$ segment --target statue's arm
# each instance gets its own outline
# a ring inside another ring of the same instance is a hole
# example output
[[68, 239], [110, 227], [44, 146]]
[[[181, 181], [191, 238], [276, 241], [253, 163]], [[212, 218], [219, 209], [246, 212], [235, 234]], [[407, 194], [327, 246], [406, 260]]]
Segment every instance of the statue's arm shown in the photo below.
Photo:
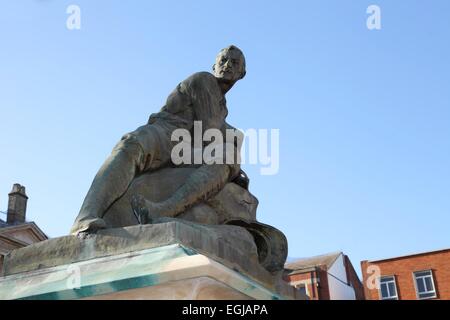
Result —
[[229, 137], [232, 136], [233, 138], [232, 142], [234, 145], [236, 149], [240, 151], [243, 143], [244, 137], [244, 133], [229, 124], [228, 124], [225, 120], [221, 129], [223, 135], [226, 140], [228, 136]]
[[191, 100], [191, 104], [194, 116], [194, 120], [202, 122], [203, 131], [212, 128], [221, 129], [228, 112], [225, 103], [223, 96], [217, 84], [217, 81], [214, 76], [206, 72], [202, 72], [193, 75], [183, 83], [187, 93]]
[[171, 93], [168, 97], [164, 109], [168, 112], [176, 115], [181, 113], [185, 113], [187, 109], [192, 103], [192, 102], [184, 87], [183, 83], [180, 83]]

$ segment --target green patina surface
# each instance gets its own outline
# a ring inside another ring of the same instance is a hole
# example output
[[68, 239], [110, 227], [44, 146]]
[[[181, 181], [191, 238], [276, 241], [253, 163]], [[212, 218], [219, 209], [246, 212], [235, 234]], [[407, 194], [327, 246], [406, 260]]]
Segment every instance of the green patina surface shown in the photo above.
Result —
[[[31, 281], [31, 274], [8, 276], [0, 281], [0, 299], [37, 300], [65, 300], [78, 299], [128, 290], [158, 285], [168, 280], [163, 278], [164, 271], [167, 264], [177, 258], [197, 255], [198, 251], [177, 244], [158, 248], [148, 249], [143, 251], [98, 259], [93, 265], [91, 260], [47, 269], [38, 271], [42, 274], [42, 281]], [[284, 300], [284, 298], [268, 290], [242, 274], [237, 274], [233, 287], [246, 295], [260, 299]], [[69, 276], [66, 270], [78, 267], [83, 271], [80, 279], [79, 288], [70, 289], [67, 281]], [[37, 274], [32, 272], [33, 276]]]
[[77, 299], [116, 292], [132, 289], [141, 288], [154, 285], [159, 283], [159, 277], [154, 275], [148, 275], [146, 276], [138, 277], [113, 281], [111, 282], [85, 286], [78, 289], [65, 290], [57, 292], [53, 292], [21, 298], [17, 300], [66, 300]]
[[[66, 270], [73, 270], [78, 266], [86, 265], [91, 262], [88, 261], [47, 269], [49, 275], [53, 273], [64, 273], [65, 277], [54, 280], [48, 277], [48, 282], [43, 282], [36, 284], [30, 284], [27, 288], [23, 288], [23, 278], [17, 275], [4, 278], [0, 283], [0, 299], [43, 300], [77, 299], [92, 296], [155, 285], [160, 284], [160, 279], [157, 274], [163, 270], [167, 263], [174, 259], [186, 256], [190, 256], [198, 254], [195, 250], [178, 245], [170, 245], [168, 246], [140, 251], [138, 260], [133, 260], [133, 263], [124, 263], [119, 269], [108, 269], [94, 270], [88, 274], [81, 274], [79, 288], [77, 289], [68, 289], [67, 281], [70, 275]], [[120, 260], [121, 257], [128, 257], [132, 259], [135, 255], [131, 254], [124, 254], [117, 257], [109, 257], [98, 259], [102, 261], [110, 261], [114, 259]]]

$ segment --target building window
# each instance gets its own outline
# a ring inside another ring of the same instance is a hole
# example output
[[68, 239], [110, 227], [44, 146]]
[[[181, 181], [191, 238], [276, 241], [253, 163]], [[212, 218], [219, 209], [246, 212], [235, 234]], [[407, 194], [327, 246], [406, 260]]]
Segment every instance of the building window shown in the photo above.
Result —
[[380, 294], [381, 300], [398, 300], [397, 287], [396, 289], [395, 277], [393, 276], [385, 276], [387, 277], [382, 277], [380, 280]]
[[436, 292], [433, 278], [432, 271], [430, 270], [425, 270], [427, 271], [423, 271], [415, 272], [414, 275], [417, 295], [418, 299], [427, 299], [436, 298]]
[[303, 284], [299, 284], [295, 285], [295, 288], [301, 292], [302, 294], [307, 295], [308, 295], [306, 284], [302, 283]]

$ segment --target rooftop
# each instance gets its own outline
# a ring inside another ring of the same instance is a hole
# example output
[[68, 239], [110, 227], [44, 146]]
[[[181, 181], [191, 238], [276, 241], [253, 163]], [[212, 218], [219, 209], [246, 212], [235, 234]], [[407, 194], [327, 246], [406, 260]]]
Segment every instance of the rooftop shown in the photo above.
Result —
[[336, 260], [343, 252], [334, 252], [330, 253], [313, 257], [303, 258], [285, 264], [285, 269], [289, 270], [294, 271], [311, 268], [316, 266], [325, 265], [330, 268]]
[[374, 260], [370, 260], [367, 262], [379, 262], [392, 260], [409, 258], [411, 257], [425, 255], [430, 254], [434, 254], [447, 251], [450, 251], [450, 248], [446, 248], [444, 249], [439, 249], [430, 251], [411, 253], [409, 254], [392, 257]]

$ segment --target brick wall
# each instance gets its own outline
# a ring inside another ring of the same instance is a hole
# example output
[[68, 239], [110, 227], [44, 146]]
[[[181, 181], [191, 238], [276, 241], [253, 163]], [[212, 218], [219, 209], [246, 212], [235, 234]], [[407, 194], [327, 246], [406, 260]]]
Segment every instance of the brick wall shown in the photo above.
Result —
[[365, 300], [364, 288], [357, 274], [352, 265], [348, 256], [344, 255], [344, 262], [346, 270], [347, 279], [353, 288], [355, 292], [355, 299], [358, 300]]
[[290, 283], [295, 283], [299, 281], [305, 282], [306, 280], [307, 292], [308, 295], [311, 300], [329, 300], [330, 298], [326, 268], [326, 266], [319, 266], [313, 271], [304, 272], [286, 276], [284, 280]]
[[395, 276], [399, 299], [406, 300], [415, 300], [417, 297], [413, 272], [425, 270], [432, 270], [437, 294], [437, 299], [450, 300], [450, 249], [410, 256], [370, 262], [368, 261], [362, 261], [361, 264], [365, 296], [367, 300], [380, 300], [378, 289], [371, 289], [367, 288], [368, 278], [372, 275], [367, 273], [367, 268], [372, 265], [376, 265], [380, 268], [381, 276]]

